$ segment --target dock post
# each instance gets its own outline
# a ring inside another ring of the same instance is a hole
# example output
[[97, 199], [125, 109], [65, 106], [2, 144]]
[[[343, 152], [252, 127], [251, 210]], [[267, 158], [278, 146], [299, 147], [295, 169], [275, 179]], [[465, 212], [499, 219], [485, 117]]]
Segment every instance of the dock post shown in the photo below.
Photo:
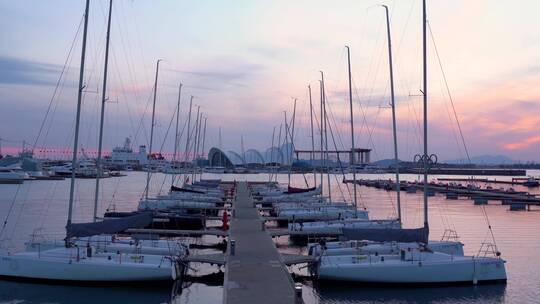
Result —
[[296, 303], [299, 304], [303, 304], [302, 291], [302, 284], [300, 283], [295, 283], [295, 293]]
[[235, 245], [236, 241], [233, 239], [231, 240], [230, 241], [230, 255], [233, 255], [234, 257], [235, 253]]

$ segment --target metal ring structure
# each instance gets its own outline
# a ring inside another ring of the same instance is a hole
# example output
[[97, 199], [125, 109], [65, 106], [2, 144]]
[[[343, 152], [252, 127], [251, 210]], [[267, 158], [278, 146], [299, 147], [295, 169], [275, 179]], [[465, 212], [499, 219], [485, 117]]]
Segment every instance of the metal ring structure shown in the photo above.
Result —
[[414, 162], [424, 165], [427, 161], [427, 167], [431, 167], [436, 164], [437, 164], [438, 160], [438, 158], [436, 154], [432, 154], [428, 156], [429, 155], [423, 154], [425, 155], [416, 154], [414, 157]]

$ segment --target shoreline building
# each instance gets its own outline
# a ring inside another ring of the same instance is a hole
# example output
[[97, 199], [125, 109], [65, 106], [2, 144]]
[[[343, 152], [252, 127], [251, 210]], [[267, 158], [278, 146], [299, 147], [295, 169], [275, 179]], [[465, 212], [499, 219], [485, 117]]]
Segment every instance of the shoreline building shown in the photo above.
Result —
[[131, 144], [131, 140], [128, 138], [126, 138], [123, 146], [114, 148], [110, 156], [105, 156], [105, 164], [116, 168], [129, 169], [139, 168], [148, 164], [149, 161], [145, 145], [140, 145], [137, 153], [134, 153]]

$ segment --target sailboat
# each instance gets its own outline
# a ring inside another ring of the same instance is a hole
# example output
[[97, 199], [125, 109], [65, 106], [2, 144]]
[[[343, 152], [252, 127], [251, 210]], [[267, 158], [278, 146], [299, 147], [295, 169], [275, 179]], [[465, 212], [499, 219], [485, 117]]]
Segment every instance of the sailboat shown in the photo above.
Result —
[[[505, 261], [501, 259], [498, 251], [494, 252], [496, 257], [486, 256], [458, 256], [430, 250], [427, 244], [429, 232], [427, 206], [428, 202], [427, 187], [428, 180], [427, 125], [427, 76], [426, 19], [426, 0], [423, 0], [423, 87], [424, 109], [424, 152], [423, 156], [424, 174], [424, 227], [420, 229], [371, 231], [354, 232], [363, 236], [367, 240], [379, 239], [387, 241], [393, 241], [408, 238], [412, 240], [411, 246], [384, 247], [374, 251], [367, 247], [361, 254], [321, 256], [316, 271], [319, 279], [371, 283], [408, 284], [435, 284], [468, 283], [476, 284], [480, 282], [506, 281]], [[389, 248], [398, 250], [388, 251]], [[386, 11], [388, 17], [388, 10], [385, 6]]]
[[[76, 170], [71, 170], [71, 177], [69, 207], [64, 246], [42, 250], [33, 250], [12, 254], [8, 252], [0, 257], [0, 277], [19, 280], [50, 281], [73, 283], [90, 282], [126, 282], [168, 280], [177, 278], [181, 273], [179, 266], [174, 257], [170, 256], [148, 254], [99, 251], [89, 241], [83, 247], [76, 238], [90, 236], [105, 233], [114, 233], [133, 226], [139, 226], [152, 220], [150, 214], [142, 214], [137, 216], [114, 221], [72, 224], [75, 178]], [[84, 86], [84, 69], [89, 10], [89, 0], [87, 0], [85, 8], [84, 25], [76, 117], [72, 162], [74, 169], [77, 169], [77, 158], [81, 103]], [[108, 26], [108, 34], [110, 30], [112, 7], [112, 0], [110, 0]], [[108, 37], [106, 58], [108, 53]]]
[[[387, 252], [397, 252], [401, 248], [418, 248], [417, 244], [404, 242], [389, 242], [385, 243], [375, 242], [366, 242], [363, 240], [354, 240], [327, 243], [323, 244], [308, 244], [311, 254], [338, 255], [346, 255], [361, 254], [372, 251], [380, 253]], [[385, 10], [387, 30], [389, 67], [390, 91], [392, 115], [392, 124], [394, 151], [394, 161], [396, 185], [400, 184], [398, 147], [397, 140], [397, 129], [395, 107], [394, 80], [393, 75], [393, 66], [391, 40], [389, 15], [387, 6], [383, 6]], [[464, 256], [463, 243], [458, 241], [446, 240], [438, 240], [436, 241], [428, 241], [428, 249], [435, 251], [460, 256]], [[400, 187], [389, 185], [389, 187], [396, 190], [397, 212], [397, 218], [394, 226], [390, 225], [381, 228], [392, 229], [401, 229], [402, 221]], [[352, 83], [350, 59], [350, 50], [347, 46], [347, 51], [349, 78], [349, 95], [351, 118], [353, 122], [352, 97]], [[371, 226], [359, 223], [342, 224], [342, 228], [349, 228], [370, 229], [380, 227], [380, 225], [375, 225]], [[353, 188], [356, 184], [356, 177], [355, 172], [356, 166], [353, 165]], [[354, 151], [354, 136], [351, 136], [351, 143]], [[354, 124], [351, 124], [351, 134], [354, 134]], [[332, 225], [338, 227], [337, 222]]]

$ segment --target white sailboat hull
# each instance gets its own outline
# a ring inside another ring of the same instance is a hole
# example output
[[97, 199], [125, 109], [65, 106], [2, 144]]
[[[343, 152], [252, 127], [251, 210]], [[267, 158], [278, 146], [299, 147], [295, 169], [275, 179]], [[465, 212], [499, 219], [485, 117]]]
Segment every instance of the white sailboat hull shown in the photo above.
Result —
[[[86, 237], [73, 240], [75, 244], [82, 248], [89, 244], [99, 253], [116, 253], [116, 252], [132, 254], [154, 255], [165, 256], [184, 256], [187, 252], [187, 246], [177, 242], [165, 240], [145, 240], [123, 239], [114, 239], [109, 235], [99, 235], [101, 236]], [[64, 240], [46, 240], [42, 241], [37, 241], [26, 243], [26, 252], [35, 252], [64, 247], [65, 245]]]
[[168, 200], [161, 200], [141, 200], [139, 203], [138, 210], [142, 211], [145, 210], [165, 210], [177, 208], [183, 208], [187, 209], [192, 208], [197, 209], [212, 208], [216, 207], [216, 203], [202, 202], [190, 201]]
[[4, 172], [0, 172], [0, 181], [3, 180], [21, 180], [21, 181], [29, 178], [29, 175], [24, 172], [10, 171], [2, 171]]
[[[81, 282], [120, 282], [151, 281], [172, 280], [172, 264], [170, 260], [157, 256], [141, 256], [129, 255], [121, 255], [111, 254], [111, 260], [107, 256], [99, 255], [88, 258], [83, 256], [77, 260], [76, 256], [70, 256], [65, 249], [53, 249], [48, 251], [38, 252], [28, 252], [12, 255], [5, 255], [0, 258], [0, 277], [4, 277], [18, 279]], [[118, 260], [122, 258], [126, 261]]]
[[[439, 253], [429, 254], [438, 258], [423, 258], [412, 260], [401, 260], [399, 255], [392, 256], [356, 256], [322, 257], [319, 269], [319, 278], [329, 280], [369, 283], [404, 284], [441, 284], [464, 283], [475, 284], [479, 282], [496, 281], [506, 281], [505, 263], [502, 259], [485, 257], [453, 257]], [[441, 254], [445, 257], [440, 258]], [[382, 257], [386, 258], [383, 262]]]
[[[320, 244], [309, 244], [308, 247], [311, 255], [316, 255], [339, 256], [352, 255], [381, 254], [397, 254], [402, 249], [412, 248], [416, 249], [419, 248], [418, 243], [398, 243], [394, 242], [384, 243], [380, 243], [361, 241], [346, 241], [342, 242], [330, 242], [325, 244], [326, 250], [322, 249]], [[456, 256], [464, 256], [463, 245], [461, 242], [447, 241], [429, 241], [427, 247], [433, 251]]]

